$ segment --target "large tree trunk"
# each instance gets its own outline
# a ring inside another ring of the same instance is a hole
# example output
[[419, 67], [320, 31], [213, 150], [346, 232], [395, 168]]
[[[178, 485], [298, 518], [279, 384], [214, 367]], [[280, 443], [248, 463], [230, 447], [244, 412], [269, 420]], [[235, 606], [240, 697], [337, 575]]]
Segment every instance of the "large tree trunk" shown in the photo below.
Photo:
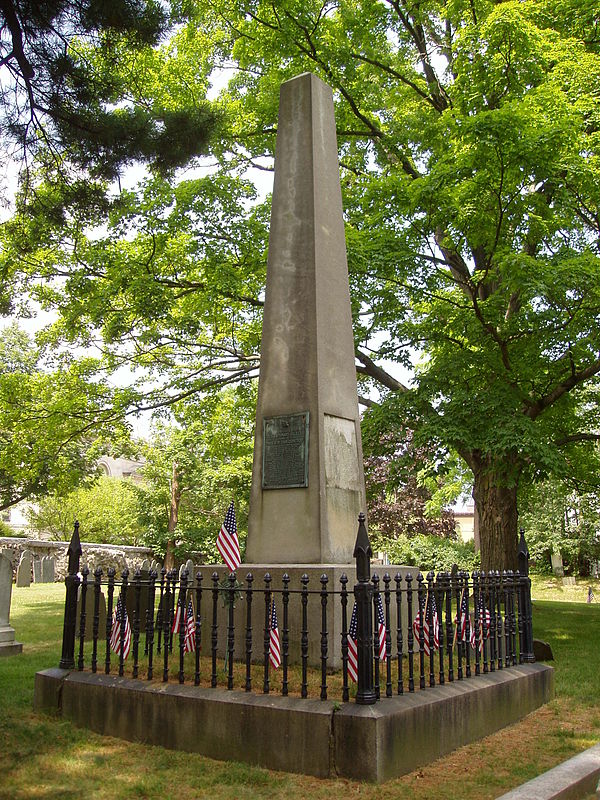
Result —
[[174, 554], [175, 544], [175, 535], [178, 519], [178, 510], [181, 498], [181, 493], [179, 481], [178, 465], [175, 461], [173, 465], [171, 483], [171, 493], [169, 514], [168, 527], [168, 538], [166, 548], [164, 564], [166, 570], [170, 570], [174, 568], [175, 564], [175, 558]]
[[493, 570], [517, 570], [518, 529], [517, 498], [519, 468], [516, 460], [505, 459], [501, 461], [482, 456], [471, 454], [470, 462], [474, 475], [474, 483], [473, 496], [478, 516], [482, 569], [486, 571]]

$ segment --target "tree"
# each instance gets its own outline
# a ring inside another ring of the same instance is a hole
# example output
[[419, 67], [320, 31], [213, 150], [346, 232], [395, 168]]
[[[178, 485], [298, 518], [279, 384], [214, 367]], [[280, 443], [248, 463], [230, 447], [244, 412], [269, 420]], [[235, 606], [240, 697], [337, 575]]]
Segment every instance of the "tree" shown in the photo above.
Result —
[[[439, 3], [412, 6], [399, 0], [318, 2], [197, 0], [189, 5], [191, 20], [174, 36], [179, 63], [190, 63], [190, 53], [203, 52], [202, 66], [233, 66], [236, 72], [218, 101], [227, 117], [226, 133], [211, 148], [222, 174], [210, 178], [218, 187], [242, 185], [231, 176], [249, 165], [268, 166], [273, 153], [279, 83], [307, 69], [320, 74], [334, 89], [345, 208], [359, 376], [366, 387], [377, 384], [382, 391], [381, 409], [390, 430], [402, 422], [415, 431], [415, 443], [458, 452], [473, 474], [484, 569], [515, 567], [519, 484], [569, 472], [570, 462], [599, 436], [586, 393], [597, 389], [600, 366], [598, 258], [600, 215], [597, 102], [593, 90], [600, 74], [599, 40], [593, 7], [565, 0]], [[202, 391], [255, 370], [264, 272], [264, 209], [248, 224], [231, 212], [205, 238], [202, 220], [176, 213], [187, 204], [171, 186], [176, 205], [166, 205], [157, 191], [149, 206], [147, 186], [142, 190], [137, 238], [119, 243], [106, 262], [80, 238], [75, 258], [66, 240], [62, 252], [50, 219], [25, 221], [23, 238], [7, 227], [7, 263], [25, 266], [26, 273], [67, 280], [43, 298], [64, 310], [70, 336], [84, 338], [99, 325], [112, 362], [133, 357], [118, 341], [122, 331], [139, 351], [138, 363], [169, 371], [168, 388], [187, 392], [177, 381], [191, 373], [198, 379], [188, 392]], [[407, 365], [416, 351], [419, 361], [413, 383], [405, 387], [382, 366], [389, 361]], [[110, 288], [111, 309], [95, 303], [88, 315], [86, 298], [100, 298], [103, 285]], [[258, 235], [257, 253], [238, 237], [241, 230]], [[160, 240], [169, 218], [178, 235]], [[220, 258], [226, 266], [224, 277], [214, 278]], [[187, 350], [199, 330], [200, 349]], [[173, 240], [185, 258], [174, 259]], [[165, 312], [169, 297], [174, 303], [174, 315]], [[83, 308], [84, 324], [75, 322]]]
[[142, 471], [144, 482], [138, 486], [140, 514], [145, 532], [145, 543], [165, 558], [165, 566], [169, 568], [193, 551], [201, 551], [208, 561], [221, 560], [216, 550], [216, 537], [229, 503], [234, 500], [241, 540], [243, 544], [248, 510], [252, 464], [252, 432], [254, 420], [255, 394], [253, 386], [243, 385], [208, 396], [195, 405], [175, 405], [176, 424], [160, 424], [155, 427], [152, 439], [144, 449], [146, 463]]
[[0, 511], [26, 499], [36, 499], [48, 492], [66, 493], [94, 473], [97, 458], [109, 446], [108, 442], [126, 442], [129, 436], [121, 405], [127, 392], [112, 389], [105, 381], [89, 380], [89, 373], [95, 373], [95, 366], [92, 359], [72, 363], [63, 358], [56, 358], [54, 366], [47, 360], [45, 364], [41, 353], [22, 330], [14, 325], [0, 331]]
[[140, 545], [143, 539], [143, 531], [139, 521], [138, 499], [134, 484], [129, 480], [121, 480], [101, 475], [96, 482], [90, 486], [80, 487], [64, 496], [54, 494], [45, 496], [30, 513], [30, 522], [33, 529], [41, 533], [50, 533], [55, 540], [68, 541], [71, 535], [74, 521], [79, 520], [82, 541], [113, 544]]
[[[16, 147], [26, 167], [32, 157], [41, 155], [59, 168], [64, 176], [72, 165], [76, 170], [90, 170], [93, 177], [115, 178], [123, 166], [137, 159], [164, 170], [184, 164], [202, 148], [215, 119], [202, 95], [196, 97], [196, 105], [183, 113], [155, 88], [150, 99], [146, 91], [160, 70], [168, 69], [169, 53], [158, 48], [161, 39], [185, 18], [157, 0], [45, 0], [39, 3], [28, 0], [3, 0], [0, 4], [0, 77], [4, 86], [0, 98], [0, 130], [5, 151]], [[77, 183], [81, 193], [85, 183], [79, 179]], [[29, 183], [27, 172], [21, 178]]]

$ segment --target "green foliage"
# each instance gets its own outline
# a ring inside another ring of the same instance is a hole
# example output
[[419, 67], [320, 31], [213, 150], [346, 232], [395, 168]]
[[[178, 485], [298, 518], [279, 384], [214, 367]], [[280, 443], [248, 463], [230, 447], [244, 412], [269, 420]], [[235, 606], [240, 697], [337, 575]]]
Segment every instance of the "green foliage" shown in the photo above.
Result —
[[50, 533], [53, 539], [61, 541], [69, 541], [72, 532], [74, 520], [78, 520], [80, 524], [80, 536], [82, 541], [99, 543], [137, 545], [142, 543], [144, 533], [139, 521], [138, 497], [135, 485], [129, 480], [121, 480], [101, 475], [92, 486], [79, 488], [65, 496], [51, 495], [42, 499], [30, 513], [30, 524], [38, 533]]
[[128, 430], [121, 411], [121, 403], [126, 402], [127, 392], [113, 389], [106, 380], [96, 378], [96, 362], [89, 358], [75, 361], [67, 354], [56, 353], [46, 357], [23, 332], [13, 326], [0, 331], [0, 471], [0, 509], [7, 508], [24, 499], [38, 498], [48, 492], [65, 494], [95, 472], [96, 461], [107, 446], [108, 438], [114, 443], [128, 440]]
[[419, 534], [411, 537], [401, 535], [393, 540], [376, 534], [370, 534], [371, 543], [374, 551], [382, 550], [387, 553], [391, 564], [413, 565], [424, 574], [429, 571], [450, 571], [455, 563], [461, 569], [472, 571], [480, 566], [479, 554], [475, 553], [473, 541], [465, 543], [435, 536]]
[[548, 480], [530, 488], [529, 492], [521, 498], [520, 522], [525, 529], [527, 543], [533, 563], [532, 568], [543, 573], [551, 573], [551, 553], [560, 553], [567, 573], [589, 576], [592, 563], [600, 561], [600, 502], [597, 493], [579, 492], [564, 481]]

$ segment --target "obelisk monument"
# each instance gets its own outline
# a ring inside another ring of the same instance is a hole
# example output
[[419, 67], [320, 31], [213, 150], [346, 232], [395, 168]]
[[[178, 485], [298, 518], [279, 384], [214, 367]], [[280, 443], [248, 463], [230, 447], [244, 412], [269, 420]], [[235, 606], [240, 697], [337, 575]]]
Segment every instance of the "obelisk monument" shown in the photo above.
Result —
[[307, 72], [281, 85], [262, 341], [246, 563], [265, 564], [347, 564], [351, 562], [359, 512], [366, 509], [351, 311], [332, 90], [317, 77]]

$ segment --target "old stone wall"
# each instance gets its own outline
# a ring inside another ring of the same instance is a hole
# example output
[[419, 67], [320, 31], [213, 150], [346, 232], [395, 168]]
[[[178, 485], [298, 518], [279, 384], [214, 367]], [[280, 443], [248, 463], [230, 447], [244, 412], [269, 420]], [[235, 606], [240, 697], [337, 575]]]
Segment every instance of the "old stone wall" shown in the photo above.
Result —
[[[144, 560], [152, 561], [154, 557], [152, 551], [148, 548], [119, 545], [113, 545], [82, 542], [82, 549], [81, 566], [87, 565], [91, 572], [98, 567], [102, 568], [105, 574], [108, 567], [115, 567], [118, 575], [126, 566], [131, 572], [140, 567]], [[68, 560], [67, 554], [68, 542], [46, 541], [32, 539], [5, 537], [0, 537], [0, 550], [11, 562], [14, 571], [20, 559], [22, 552], [26, 550], [30, 551], [34, 560], [49, 556], [55, 557], [55, 580], [62, 581], [66, 575]]]

